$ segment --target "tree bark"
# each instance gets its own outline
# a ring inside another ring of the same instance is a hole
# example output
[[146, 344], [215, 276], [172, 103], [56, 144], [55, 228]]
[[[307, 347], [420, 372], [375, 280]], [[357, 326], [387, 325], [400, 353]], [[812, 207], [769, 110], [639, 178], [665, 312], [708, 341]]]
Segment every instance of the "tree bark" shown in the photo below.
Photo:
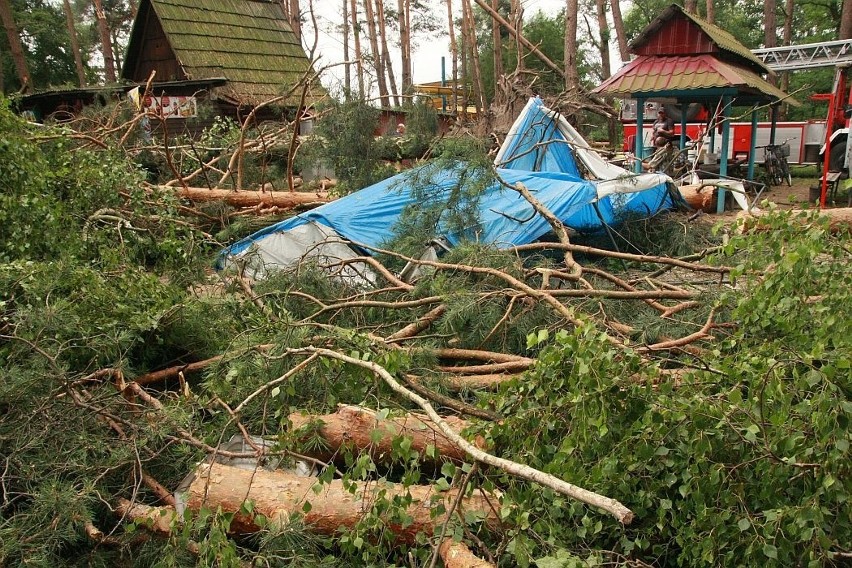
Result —
[[[437, 460], [465, 461], [466, 454], [452, 443], [426, 415], [410, 413], [400, 417], [381, 418], [374, 412], [366, 408], [355, 406], [341, 405], [336, 413], [323, 415], [290, 414], [289, 419], [294, 430], [301, 428], [316, 420], [322, 423], [317, 433], [324, 439], [327, 445], [326, 449], [312, 450], [306, 454], [327, 462], [344, 447], [350, 444], [359, 450], [369, 451], [375, 461], [386, 460], [392, 455], [395, 438], [402, 436], [412, 439], [411, 448], [420, 453], [422, 459], [428, 459], [426, 449], [431, 446], [437, 450]], [[466, 421], [452, 416], [443, 418], [459, 435], [469, 425]], [[474, 443], [479, 447], [485, 447], [484, 439], [479, 438]]]
[[398, 14], [400, 33], [400, 48], [402, 64], [401, 73], [403, 104], [408, 106], [411, 102], [410, 97], [413, 85], [411, 53], [410, 18], [410, 0], [398, 0]]
[[366, 94], [365, 90], [363, 56], [360, 43], [360, 31], [357, 16], [357, 5], [356, 0], [350, 0], [350, 13], [353, 35], [353, 39], [355, 55], [357, 62], [357, 71], [359, 90], [359, 96], [361, 101], [365, 100]]
[[714, 0], [706, 0], [706, 21], [712, 24], [715, 24], [715, 5]]
[[349, 100], [351, 93], [351, 70], [348, 61], [350, 61], [349, 34], [349, 11], [348, 4], [349, 0], [342, 0], [342, 15], [343, 21], [342, 25], [343, 39], [344, 61], [348, 62], [344, 66], [344, 87], [346, 100]]
[[289, 8], [288, 15], [290, 24], [298, 42], [301, 46], [302, 37], [301, 18], [301, 12], [299, 0], [289, 0]]
[[689, 14], [693, 15], [697, 15], [697, 0], [685, 0], [684, 5], [684, 11]]
[[[839, 33], [839, 40], [848, 39], [852, 38], [852, 0], [843, 0]], [[787, 14], [788, 19], [792, 20], [792, 10], [789, 10]]]
[[[601, 61], [601, 77], [603, 81], [611, 76], [611, 66], [609, 53], [610, 49], [611, 32], [608, 25], [606, 14], [607, 0], [596, 0], [596, 9], [599, 37], [599, 50]], [[613, 114], [607, 121], [608, 140], [613, 141], [618, 140], [618, 124], [617, 117]], [[613, 105], [613, 97], [605, 97], [604, 100], [608, 105]]]
[[379, 47], [375, 14], [373, 8], [373, 0], [363, 0], [365, 11], [365, 16], [371, 49], [372, 55], [373, 65], [376, 75], [379, 91], [380, 103], [383, 108], [388, 108], [390, 104], [383, 66], [381, 53]]
[[[794, 0], [786, 0], [785, 5], [785, 16], [782, 37], [783, 46], [790, 46], [792, 39], [792, 27], [794, 4]], [[780, 88], [786, 93], [789, 89], [790, 71], [785, 71], [780, 73], [781, 84]], [[786, 121], [789, 113], [789, 106], [786, 102], [780, 105], [778, 119], [780, 121]], [[844, 0], [844, 11], [848, 4], [852, 9], [852, 2], [848, 0]], [[852, 27], [852, 10], [851, 8], [848, 15], [850, 19], [850, 27]], [[849, 39], [852, 35], [845, 37], [841, 35], [839, 39]], [[841, 28], [843, 24], [841, 20]]]
[[485, 95], [485, 91], [481, 71], [479, 52], [477, 44], [475, 22], [472, 7], [469, 0], [463, 0], [463, 5], [465, 12], [468, 31], [468, 35], [471, 39], [469, 47], [470, 56], [472, 71], [472, 81], [478, 113], [486, 111], [487, 106]]
[[86, 82], [85, 71], [81, 55], [80, 48], [75, 25], [74, 16], [71, 6], [70, 0], [63, 0], [63, 7], [66, 17], [66, 22], [73, 54], [80, 87], [86, 87]]
[[[435, 527], [440, 527], [447, 519], [447, 512], [438, 513], [440, 505], [447, 511], [460, 492], [456, 488], [441, 493], [433, 486], [416, 485], [407, 487], [387, 482], [348, 482], [356, 488], [354, 494], [347, 490], [340, 479], [322, 484], [319, 494], [312, 491], [318, 480], [313, 477], [301, 477], [281, 471], [245, 470], [216, 463], [200, 465], [187, 491], [187, 508], [197, 511], [204, 507], [235, 514], [229, 530], [238, 533], [252, 533], [260, 530], [254, 517], [259, 513], [274, 524], [285, 524], [291, 516], [302, 516], [303, 522], [310, 531], [326, 535], [336, 535], [340, 527], [352, 527], [371, 512], [373, 504], [380, 498], [391, 500], [395, 497], [411, 497], [412, 503], [405, 509], [411, 523], [404, 526], [392, 523], [388, 527], [401, 542], [412, 543], [419, 531], [431, 535]], [[461, 511], [477, 513], [483, 517], [486, 524], [496, 526], [498, 520], [495, 512], [499, 495], [476, 493], [462, 498], [459, 506]], [[242, 505], [247, 502], [253, 502], [253, 514], [247, 514]]]
[[[492, 20], [493, 64], [494, 67], [493, 71], [494, 75], [493, 79], [494, 91], [496, 96], [497, 89], [500, 79], [504, 73], [503, 69], [502, 52], [502, 39], [500, 29], [500, 24], [496, 18], [492, 16]], [[494, 14], [498, 14], [498, 6], [499, 0], [492, 0], [491, 8]]]
[[[240, 207], [252, 207], [256, 206], [277, 207], [284, 209], [288, 209], [303, 205], [315, 203], [325, 203], [331, 200], [328, 195], [308, 192], [272, 191], [250, 191], [246, 190], [238, 191], [188, 187], [177, 189], [178, 195], [183, 198], [196, 202], [223, 201], [233, 206]], [[163, 188], [173, 191], [175, 188]]]
[[458, 116], [458, 51], [456, 41], [454, 23], [453, 17], [452, 0], [445, 0], [447, 6], [448, 26], [452, 63], [452, 92], [450, 105], [452, 116]]
[[30, 80], [30, 74], [28, 68], [21, 38], [16, 25], [11, 7], [8, 0], [0, 0], [0, 13], [10, 47], [12, 57], [21, 86], [22, 92], [32, 87]]
[[399, 92], [397, 88], [396, 82], [387, 41], [385, 15], [383, 0], [375, 0], [376, 4], [376, 14], [379, 25], [379, 32], [381, 37], [382, 59], [382, 67], [387, 76], [390, 94], [392, 95], [395, 107], [400, 107]]
[[516, 53], [517, 57], [516, 62], [516, 72], [522, 72], [524, 68], [524, 57], [522, 41], [523, 9], [520, 0], [511, 0], [510, 15], [509, 20], [514, 31], [513, 37], [515, 40]]
[[106, 82], [113, 83], [117, 82], [114, 54], [109, 26], [102, 5], [102, 0], [93, 0], [101, 44], [101, 49], [104, 62], [104, 72]]
[[564, 48], [564, 67], [565, 91], [571, 93], [579, 92], [580, 88], [577, 66], [577, 29], [578, 19], [577, 15], [578, 7], [578, 0], [566, 0], [565, 25]]
[[619, 0], [611, 0], [610, 4], [613, 20], [613, 24], [617, 38], [621, 60], [624, 63], [630, 60], [630, 55], [628, 45], [622, 14], [620, 8]]
[[[764, 0], [764, 47], [769, 48], [777, 47], [777, 23], [776, 12], [777, 6], [775, 0]], [[777, 75], [771, 73], [767, 79], [772, 84], [778, 86]]]

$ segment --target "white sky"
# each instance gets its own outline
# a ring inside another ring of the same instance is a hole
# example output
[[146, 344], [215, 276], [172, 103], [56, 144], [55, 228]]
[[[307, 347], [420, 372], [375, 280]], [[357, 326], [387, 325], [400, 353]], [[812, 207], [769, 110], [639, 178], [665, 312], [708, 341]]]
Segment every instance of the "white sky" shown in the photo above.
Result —
[[[447, 74], [451, 73], [451, 56], [449, 50], [449, 38], [446, 31], [447, 21], [446, 3], [442, 0], [427, 0], [432, 7], [437, 21], [443, 26], [444, 31], [432, 37], [414, 37], [413, 42], [417, 45], [412, 55], [413, 81], [419, 83], [441, 80], [441, 56], [446, 57]], [[317, 54], [320, 59], [317, 69], [344, 61], [342, 36], [340, 31], [342, 0], [314, 0], [314, 7], [320, 32]], [[530, 17], [540, 11], [553, 16], [565, 5], [565, 0], [524, 0], [525, 17]], [[342, 66], [337, 66], [323, 73], [323, 84], [333, 92], [342, 88], [344, 81], [344, 71]], [[401, 64], [397, 50], [392, 42], [389, 46], [398, 85], [401, 78]], [[454, 17], [460, 16], [461, 3], [457, 0], [453, 2]], [[313, 36], [309, 25], [305, 31], [304, 42], [313, 42]], [[370, 48], [363, 35], [361, 41], [362, 50]], [[302, 0], [302, 10], [308, 10], [307, 0]], [[353, 86], [357, 85], [353, 66]], [[386, 0], [387, 4], [396, 7], [396, 3]], [[349, 50], [353, 50], [351, 37]], [[389, 31], [389, 37], [396, 39]]]

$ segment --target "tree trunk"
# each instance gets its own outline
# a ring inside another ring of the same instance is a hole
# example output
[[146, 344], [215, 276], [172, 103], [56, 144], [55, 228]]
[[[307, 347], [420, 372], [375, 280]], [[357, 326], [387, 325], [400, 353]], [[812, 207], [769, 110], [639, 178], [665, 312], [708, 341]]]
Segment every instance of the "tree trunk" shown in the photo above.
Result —
[[697, 0], [685, 0], [684, 5], [684, 11], [689, 14], [693, 15], [697, 15]]
[[580, 87], [578, 70], [577, 69], [577, 27], [578, 21], [577, 17], [578, 5], [578, 0], [566, 0], [565, 25], [564, 48], [564, 64], [565, 92], [574, 93], [578, 92]]
[[103, 9], [101, 0], [93, 0], [101, 44], [101, 49], [104, 62], [104, 69], [105, 79], [107, 83], [115, 83], [117, 80], [113, 48], [109, 26]]
[[298, 43], [301, 45], [302, 38], [301, 17], [301, 12], [299, 0], [289, 0], [289, 9], [288, 14], [291, 27], [296, 37]]
[[381, 104], [382, 108], [388, 108], [390, 104], [381, 55], [377, 34], [377, 29], [375, 16], [373, 8], [372, 0], [363, 0], [365, 11], [365, 16], [371, 48], [373, 64], [377, 79]]
[[463, 0], [463, 6], [465, 11], [468, 30], [468, 35], [471, 39], [469, 47], [472, 71], [472, 82], [474, 90], [478, 116], [482, 116], [480, 113], [486, 110], [487, 106], [485, 98], [485, 91], [481, 71], [479, 52], [476, 39], [476, 32], [474, 16], [470, 0]]
[[357, 18], [357, 5], [356, 0], [350, 0], [350, 13], [353, 35], [354, 49], [357, 62], [357, 70], [360, 100], [364, 102], [366, 95], [364, 81], [364, 76], [363, 55], [360, 43], [360, 31]]
[[[611, 67], [609, 54], [611, 35], [606, 16], [607, 0], [596, 0], [596, 8], [599, 37], [599, 50], [601, 61], [601, 79], [605, 80], [611, 76]], [[607, 119], [608, 140], [610, 145], [614, 145], [618, 137], [618, 125], [616, 116], [614, 115]], [[604, 100], [608, 105], [612, 105], [613, 101], [612, 97], [605, 97]]]
[[[182, 198], [197, 202], [221, 201], [236, 207], [251, 207], [258, 206], [290, 209], [298, 206], [316, 203], [325, 203], [329, 201], [329, 196], [310, 192], [272, 191], [249, 191], [219, 190], [215, 189], [186, 187], [178, 189], [178, 195]], [[172, 192], [175, 188], [166, 188]]]
[[[494, 78], [493, 76], [494, 93], [496, 95], [500, 79], [504, 73], [503, 69], [502, 52], [502, 39], [500, 29], [500, 25], [497, 19], [492, 16], [492, 31]], [[499, 0], [492, 0], [491, 6], [494, 13], [498, 13], [498, 4]]]
[[613, 24], [617, 38], [621, 60], [624, 63], [630, 60], [630, 55], [628, 45], [622, 14], [620, 9], [619, 0], [611, 0], [610, 4], [613, 20]]
[[[406, 510], [408, 523], [404, 526], [393, 523], [388, 527], [401, 542], [412, 543], [419, 531], [431, 535], [434, 528], [439, 527], [447, 520], [447, 512], [459, 493], [458, 488], [440, 492], [433, 486], [412, 485], [408, 487], [386, 482], [346, 482], [355, 488], [354, 494], [346, 489], [342, 480], [335, 480], [322, 484], [319, 493], [312, 491], [318, 480], [314, 477], [301, 477], [281, 471], [271, 472], [263, 469], [249, 470], [214, 463], [200, 465], [187, 491], [187, 508], [196, 511], [207, 508], [235, 514], [229, 530], [236, 533], [254, 533], [260, 528], [255, 521], [255, 515], [260, 514], [274, 524], [286, 523], [291, 516], [302, 516], [302, 522], [310, 531], [326, 535], [336, 535], [341, 527], [352, 527], [369, 514], [377, 499], [411, 498], [411, 503]], [[480, 515], [486, 524], [494, 527], [497, 523], [496, 511], [499, 506], [498, 495], [475, 492], [471, 496], [462, 498], [459, 505], [462, 511]], [[247, 515], [243, 506], [247, 502], [253, 502], [253, 513]]]
[[[785, 5], [785, 17], [782, 38], [783, 46], [790, 46], [792, 39], [792, 25], [794, 4], [794, 0], [786, 0]], [[781, 72], [781, 89], [786, 93], [789, 89], [789, 85], [790, 71]], [[789, 106], [786, 102], [779, 106], [779, 112], [778, 121], [786, 121], [789, 110]], [[852, 1], [844, 0], [844, 10], [847, 4], [852, 8]], [[849, 39], [850, 36], [845, 38], [841, 36], [841, 39]], [[849, 16], [852, 17], [852, 11]]]
[[495, 565], [479, 558], [475, 556], [463, 542], [456, 542], [451, 538], [447, 538], [441, 544], [439, 548], [439, 553], [445, 568], [494, 568]]
[[387, 73], [387, 77], [390, 93], [393, 97], [395, 107], [400, 107], [399, 93], [397, 87], [394, 73], [387, 41], [385, 15], [383, 0], [376, 0], [376, 14], [379, 25], [379, 32], [381, 37], [382, 59], [382, 65], [383, 71]]
[[348, 0], [342, 0], [342, 15], [343, 21], [342, 25], [343, 39], [344, 61], [347, 62], [344, 66], [344, 86], [346, 99], [349, 100], [351, 95], [351, 70], [348, 62], [350, 59], [349, 36], [349, 17]]
[[12, 57], [21, 86], [22, 93], [33, 86], [30, 83], [30, 76], [22, 43], [17, 28], [11, 8], [8, 0], [0, 0], [0, 13], [10, 47]]
[[[425, 415], [410, 413], [403, 416], [382, 419], [374, 412], [363, 407], [342, 405], [336, 413], [317, 416], [294, 413], [288, 416], [294, 430], [316, 421], [323, 423], [317, 433], [326, 441], [326, 448], [309, 452], [310, 456], [327, 462], [344, 447], [350, 444], [360, 450], [369, 451], [374, 460], [388, 459], [392, 455], [395, 438], [402, 436], [412, 439], [411, 449], [418, 451], [423, 459], [429, 459], [427, 449], [432, 446], [437, 452], [437, 459], [464, 462], [466, 453], [453, 445]], [[456, 417], [445, 417], [445, 419], [457, 433], [461, 433], [470, 424]], [[479, 447], [484, 447], [485, 443], [481, 438], [474, 442]]]
[[76, 30], [73, 11], [71, 7], [70, 0], [63, 0], [63, 6], [66, 17], [66, 22], [78, 77], [79, 87], [86, 87], [86, 79]]
[[[777, 35], [776, 0], [764, 0], [764, 47], [769, 48], [777, 47]], [[768, 78], [769, 83], [778, 86], [777, 75], [771, 74]]]
[[516, 72], [522, 72], [524, 68], [524, 56], [521, 38], [523, 37], [523, 9], [520, 0], [511, 0], [510, 15], [509, 20], [514, 31], [515, 44], [517, 57], [516, 64]]
[[706, 19], [709, 23], [714, 24], [715, 22], [715, 7], [714, 0], [706, 0]]
[[[843, 0], [839, 33], [839, 39], [843, 40], [852, 38], [852, 0]], [[792, 19], [792, 11], [788, 11], [787, 18]]]
[[458, 116], [458, 52], [455, 35], [452, 5], [452, 0], [446, 0], [448, 19], [448, 26], [450, 43], [452, 62], [452, 80], [451, 111], [453, 116]]
[[403, 102], [404, 105], [409, 105], [411, 101], [410, 97], [413, 85], [412, 71], [411, 52], [410, 21], [410, 0], [398, 0], [398, 14], [400, 33], [400, 46], [402, 65], [401, 73]]
[[465, 0], [460, 0], [461, 14], [461, 41], [459, 41], [461, 70], [460, 77], [460, 91], [461, 89], [460, 100], [461, 114], [464, 116], [465, 120], [469, 119], [467, 110], [469, 105], [469, 97], [470, 91], [469, 86], [471, 83], [470, 59], [469, 54], [471, 46], [471, 40], [467, 30], [466, 11], [464, 5]]

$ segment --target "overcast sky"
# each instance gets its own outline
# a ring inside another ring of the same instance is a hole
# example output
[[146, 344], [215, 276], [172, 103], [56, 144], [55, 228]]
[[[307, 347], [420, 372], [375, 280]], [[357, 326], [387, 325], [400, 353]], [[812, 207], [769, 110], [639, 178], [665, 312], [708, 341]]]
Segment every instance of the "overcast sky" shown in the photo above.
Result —
[[[449, 40], [446, 30], [446, 3], [442, 0], [429, 0], [438, 21], [444, 28], [444, 32], [431, 37], [415, 37], [416, 49], [413, 54], [413, 79], [416, 84], [441, 80], [441, 56], [446, 57], [447, 74], [451, 73], [451, 62], [449, 48]], [[317, 53], [320, 58], [319, 68], [344, 61], [343, 42], [339, 27], [341, 23], [341, 0], [314, 0], [314, 8], [317, 16], [319, 31], [319, 41]], [[525, 17], [530, 17], [539, 11], [554, 16], [565, 4], [565, 0], [524, 0]], [[323, 83], [333, 91], [342, 88], [344, 73], [342, 66], [337, 66], [324, 73]], [[398, 50], [391, 44], [390, 49], [394, 65], [397, 82], [400, 81], [401, 66]], [[312, 42], [312, 33], [308, 28], [304, 38], [306, 42]], [[457, 0], [453, 5], [454, 12], [460, 13], [460, 4]], [[307, 10], [307, 2], [303, 0], [302, 9]], [[362, 50], [366, 47], [362, 37]]]

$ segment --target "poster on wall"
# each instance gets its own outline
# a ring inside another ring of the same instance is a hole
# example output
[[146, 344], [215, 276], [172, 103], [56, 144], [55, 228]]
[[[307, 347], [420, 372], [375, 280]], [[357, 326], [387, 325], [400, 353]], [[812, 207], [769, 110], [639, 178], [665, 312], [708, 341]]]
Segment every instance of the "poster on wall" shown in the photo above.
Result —
[[128, 92], [128, 96], [134, 103], [140, 111], [144, 109], [162, 116], [166, 119], [179, 118], [191, 118], [197, 116], [197, 102], [195, 96], [175, 96], [171, 95], [155, 96], [141, 96], [137, 87]]

